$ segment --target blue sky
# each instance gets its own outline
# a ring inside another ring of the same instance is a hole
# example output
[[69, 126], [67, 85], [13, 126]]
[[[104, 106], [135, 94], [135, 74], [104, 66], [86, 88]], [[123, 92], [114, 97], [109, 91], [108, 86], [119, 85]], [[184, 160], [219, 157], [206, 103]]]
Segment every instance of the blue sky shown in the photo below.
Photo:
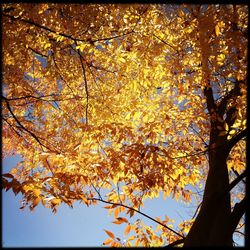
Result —
[[[28, 207], [23, 210], [19, 210], [21, 199], [21, 195], [15, 196], [12, 191], [2, 191], [2, 245], [5, 247], [44, 247], [75, 246], [73, 247], [101, 246], [103, 241], [108, 237], [104, 229], [111, 231], [118, 237], [124, 240], [123, 231], [126, 225], [116, 225], [111, 222], [114, 221], [113, 215], [108, 215], [108, 211], [102, 207], [108, 204], [102, 204], [89, 207], [83, 204], [75, 203], [73, 209], [65, 205], [61, 205], [58, 209], [57, 213], [53, 214], [51, 210], [43, 207], [42, 205], [38, 205], [32, 213]], [[176, 219], [176, 225], [184, 218], [192, 214], [193, 208], [189, 208], [182, 203], [178, 204], [170, 199], [165, 200], [161, 198], [147, 201], [141, 211], [152, 217], [159, 217], [164, 220], [165, 215]], [[15, 164], [18, 158], [10, 157], [3, 160], [3, 173], [8, 172]], [[139, 218], [143, 219], [145, 224], [157, 227], [156, 223], [140, 215], [136, 215], [131, 218], [131, 223]]]
[[[102, 242], [109, 237], [104, 231], [104, 229], [114, 232], [115, 236], [124, 239], [123, 232], [126, 224], [116, 225], [111, 222], [114, 221], [113, 215], [108, 215], [108, 211], [102, 207], [108, 204], [99, 203], [99, 205], [87, 207], [85, 204], [74, 203], [73, 209], [63, 204], [59, 207], [57, 213], [53, 214], [51, 210], [39, 205], [31, 213], [28, 207], [23, 210], [19, 210], [21, 199], [21, 195], [15, 196], [12, 191], [2, 191], [2, 246], [5, 247], [95, 247], [102, 246]], [[174, 228], [184, 219], [190, 218], [193, 215], [194, 207], [168, 199], [164, 200], [161, 196], [159, 199], [147, 200], [144, 207], [142, 207], [141, 211], [152, 217], [160, 217], [162, 220], [166, 215], [172, 219], [175, 219]], [[3, 173], [8, 172], [17, 162], [21, 158], [17, 157], [9, 157], [2, 161]], [[135, 215], [128, 221], [133, 222], [140, 217], [147, 226], [157, 227], [156, 223], [140, 215]], [[238, 244], [243, 245], [244, 241], [235, 239]]]

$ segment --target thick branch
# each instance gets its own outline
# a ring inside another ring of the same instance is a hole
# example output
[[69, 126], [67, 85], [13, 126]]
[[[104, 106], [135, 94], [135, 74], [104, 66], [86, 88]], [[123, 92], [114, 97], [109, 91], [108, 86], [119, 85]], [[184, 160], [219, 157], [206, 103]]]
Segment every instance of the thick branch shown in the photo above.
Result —
[[246, 136], [247, 136], [247, 128], [243, 130], [242, 131], [232, 138], [230, 140], [227, 145], [228, 145], [229, 149], [231, 150], [237, 143], [238, 142], [243, 138]]
[[[237, 177], [239, 177], [240, 176], [238, 172], [233, 168], [232, 169], [232, 170]], [[246, 180], [245, 182], [242, 178], [242, 183], [243, 181], [246, 185]]]
[[192, 218], [193, 220], [195, 218], [202, 204], [202, 202], [200, 202], [200, 203], [197, 207], [195, 212]]
[[210, 86], [210, 82], [208, 79], [208, 87], [207, 85], [204, 89], [204, 96], [206, 97], [207, 107], [210, 115], [214, 114], [213, 113], [214, 110], [215, 112], [215, 103], [213, 95], [213, 91], [211, 85]]
[[233, 234], [236, 229], [237, 226], [241, 218], [246, 211], [246, 197], [244, 197], [240, 202], [235, 204], [234, 208], [231, 214], [231, 233]]
[[231, 182], [226, 190], [226, 192], [230, 192], [242, 179], [246, 177], [247, 173], [246, 170], [239, 175], [238, 176], [238, 177]]
[[235, 84], [234, 88], [230, 91], [229, 91], [227, 95], [224, 96], [220, 103], [218, 109], [218, 113], [219, 111], [220, 116], [224, 116], [223, 115], [225, 112], [228, 101], [232, 98], [240, 95], [240, 84], [244, 82], [242, 81], [237, 81]]
[[96, 198], [88, 198], [88, 200], [93, 200], [100, 201], [104, 203], [110, 204], [112, 205], [121, 206], [134, 211], [140, 214], [162, 226], [166, 228], [177, 235], [184, 239], [185, 237], [179, 233], [167, 226], [151, 217], [142, 212], [141, 212], [138, 210], [128, 206], [121, 203], [116, 203], [108, 201], [102, 200], [104, 199]]

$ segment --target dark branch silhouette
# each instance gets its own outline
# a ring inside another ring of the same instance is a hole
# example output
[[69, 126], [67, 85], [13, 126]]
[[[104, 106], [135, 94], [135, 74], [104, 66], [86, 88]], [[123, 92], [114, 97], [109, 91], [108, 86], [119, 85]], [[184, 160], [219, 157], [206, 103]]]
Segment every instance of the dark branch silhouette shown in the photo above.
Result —
[[151, 217], [144, 213], [134, 208], [128, 206], [121, 203], [116, 203], [108, 201], [106, 201], [100, 198], [88, 198], [88, 200], [92, 200], [101, 201], [101, 202], [117, 206], [121, 206], [136, 212], [153, 221], [162, 226], [166, 228], [177, 235], [184, 239], [185, 237], [179, 233], [167, 226]]

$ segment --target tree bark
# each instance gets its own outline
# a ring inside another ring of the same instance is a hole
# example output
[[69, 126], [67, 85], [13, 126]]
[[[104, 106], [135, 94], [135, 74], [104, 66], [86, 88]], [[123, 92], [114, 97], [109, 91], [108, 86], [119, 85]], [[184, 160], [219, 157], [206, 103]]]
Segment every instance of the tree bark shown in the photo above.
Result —
[[214, 150], [210, 151], [209, 156], [209, 163], [210, 167], [205, 187], [204, 195], [202, 205], [199, 213], [184, 242], [184, 246], [232, 246], [232, 239], [230, 218], [231, 214], [230, 193], [228, 192], [226, 193], [224, 192], [227, 188], [229, 184], [229, 180], [227, 166], [226, 161], [228, 153], [222, 149], [224, 147], [218, 147]]

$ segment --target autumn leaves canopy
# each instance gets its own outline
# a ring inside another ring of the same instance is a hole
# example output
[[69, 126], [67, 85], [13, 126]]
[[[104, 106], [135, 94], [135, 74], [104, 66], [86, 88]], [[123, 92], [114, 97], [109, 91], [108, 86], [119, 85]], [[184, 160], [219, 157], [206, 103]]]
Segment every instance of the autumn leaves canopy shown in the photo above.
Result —
[[[246, 128], [246, 49], [247, 39], [245, 35], [247, 11], [245, 6], [206, 6], [197, 11], [198, 7], [161, 5], [35, 4], [2, 4], [3, 80], [2, 112], [3, 116], [3, 156], [18, 154], [24, 159], [2, 179], [5, 190], [12, 189], [16, 194], [22, 192], [24, 204], [33, 209], [40, 203], [54, 211], [63, 203], [73, 206], [74, 201], [80, 201], [88, 206], [104, 200], [110, 204], [107, 209], [114, 214], [116, 224], [126, 223], [125, 234], [133, 230], [138, 235], [126, 241], [128, 247], [134, 239], [137, 245], [164, 245], [166, 239], [170, 243], [181, 237], [166, 227], [160, 226], [156, 231], [138, 222], [132, 225], [128, 221], [143, 204], [145, 199], [158, 197], [162, 194], [184, 202], [200, 201], [196, 188], [202, 190], [208, 167], [206, 154], [209, 150], [210, 120], [207, 100], [204, 95], [204, 89], [212, 88], [217, 103], [232, 91], [239, 81], [237, 98], [227, 100], [227, 109], [233, 106], [238, 108], [233, 124], [229, 124], [222, 116], [218, 136], [226, 136], [229, 140]], [[234, 147], [228, 162], [229, 172], [233, 168], [240, 174], [245, 168], [244, 140]], [[105, 230], [110, 238], [104, 242], [115, 247], [122, 244], [111, 231]], [[180, 235], [185, 235], [192, 223], [188, 222], [180, 224]], [[166, 226], [172, 223], [170, 218], [161, 222]], [[201, 42], [204, 37], [206, 43]]]

